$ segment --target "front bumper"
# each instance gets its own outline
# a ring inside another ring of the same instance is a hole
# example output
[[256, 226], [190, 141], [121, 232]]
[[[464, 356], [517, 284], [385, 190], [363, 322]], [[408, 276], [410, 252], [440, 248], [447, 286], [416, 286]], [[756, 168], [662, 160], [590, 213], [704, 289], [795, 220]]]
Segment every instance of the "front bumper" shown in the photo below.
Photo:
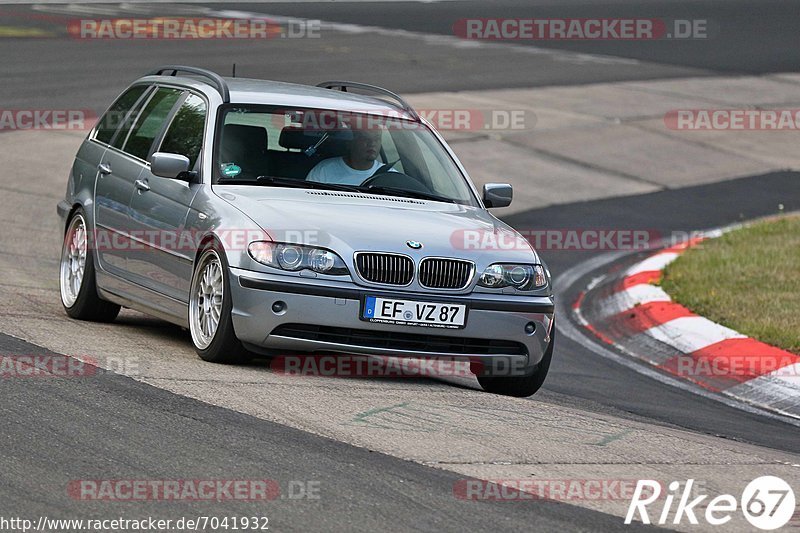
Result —
[[[497, 373], [506, 369], [521, 369], [526, 373], [533, 371], [541, 360], [550, 342], [554, 306], [552, 297], [525, 297], [478, 293], [462, 296], [404, 292], [400, 290], [375, 290], [349, 283], [299, 279], [231, 268], [232, 318], [236, 336], [252, 350], [329, 352], [408, 357], [444, 357], [481, 362], [484, 373]], [[469, 312], [466, 328], [456, 330], [373, 323], [360, 320], [361, 300], [365, 294], [468, 304]], [[277, 313], [272, 309], [275, 302], [284, 302], [285, 308]], [[534, 333], [528, 334], [524, 328], [531, 323], [535, 325]]]

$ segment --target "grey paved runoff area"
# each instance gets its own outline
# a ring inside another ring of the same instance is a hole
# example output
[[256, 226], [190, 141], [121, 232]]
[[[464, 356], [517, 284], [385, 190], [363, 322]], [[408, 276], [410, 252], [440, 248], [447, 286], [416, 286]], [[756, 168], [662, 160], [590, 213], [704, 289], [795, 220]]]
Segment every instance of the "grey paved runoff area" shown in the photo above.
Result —
[[[762, 131], [696, 131], [669, 129], [664, 120], [669, 111], [701, 109], [782, 109], [800, 106], [800, 75], [780, 74], [755, 77], [688, 78], [679, 80], [637, 81], [535, 89], [510, 89], [421, 94], [408, 96], [414, 106], [424, 110], [455, 110], [449, 115], [433, 115], [442, 121], [460, 111], [463, 117], [483, 117], [485, 127], [444, 132], [475, 182], [482, 183], [494, 181], [509, 182], [515, 186], [515, 200], [509, 208], [496, 211], [501, 216], [540, 207], [672, 189], [781, 170], [800, 169], [800, 130]], [[513, 117], [517, 117], [516, 127], [503, 127]], [[462, 123], [475, 124], [465, 118]]]
[[[649, 477], [668, 483], [673, 480], [701, 479], [708, 494], [739, 494], [746, 483], [758, 476], [776, 474], [795, 486], [800, 482], [799, 455], [681, 429], [675, 426], [601, 409], [587, 409], [577, 402], [546, 394], [525, 401], [477, 392], [475, 379], [419, 380], [297, 378], [272, 373], [264, 361], [247, 366], [212, 366], [197, 359], [182, 329], [128, 310], [113, 324], [101, 325], [67, 320], [58, 297], [57, 269], [61, 237], [54, 204], [61, 198], [68, 166], [84, 133], [37, 131], [3, 133], [0, 147], [5, 207], [0, 213], [0, 313], [3, 332], [61, 354], [85, 355], [131, 379], [156, 388], [139, 389], [130, 381], [107, 377], [74, 381], [88, 386], [37, 383], [7, 387], [12, 397], [38, 399], [25, 405], [5, 406], [20, 423], [47, 415], [52, 405], [49, 431], [30, 429], [38, 443], [53, 437], [56, 455], [43, 455], [33, 468], [26, 448], [18, 442], [8, 449], [15, 469], [35, 468], [29, 472], [33, 484], [38, 476], [57, 487], [63, 477], [129, 471], [132, 477], [160, 472], [153, 463], [151, 471], [129, 455], [136, 445], [152, 442], [153, 452], [174, 457], [175, 470], [189, 477], [213, 470], [217, 477], [253, 472], [260, 460], [257, 454], [241, 452], [244, 435], [251, 448], [292, 446], [308, 455], [308, 446], [315, 446], [312, 472], [285, 470], [280, 476], [329, 476], [333, 457], [357, 466], [363, 450], [346, 449], [331, 441], [308, 441], [286, 429], [274, 443], [257, 442], [255, 418], [451, 473], [428, 474], [413, 467], [414, 474], [451, 493], [453, 475], [486, 479], [637, 479]], [[681, 107], [796, 106], [800, 102], [800, 83], [792, 75], [602, 84], [571, 88], [416, 94], [411, 98], [420, 108], [523, 109], [537, 116], [525, 131], [451, 132], [448, 135], [476, 181], [513, 181], [518, 192], [512, 213], [542, 207], [701, 185], [745, 175], [798, 166], [795, 132], [729, 134], [665, 131], [661, 117], [664, 111]], [[80, 426], [110, 439], [98, 452], [97, 460], [120, 462], [120, 468], [72, 465], [48, 477], [46, 461], [57, 455], [58, 441], [80, 433]], [[629, 499], [571, 499], [568, 504], [624, 517]], [[562, 513], [560, 506], [543, 512], [543, 530], [575, 518], [576, 527], [591, 528], [593, 517]], [[132, 422], [126, 418], [141, 409], [142, 438], [145, 442], [113, 441], [126, 438]], [[221, 421], [230, 416], [230, 441], [218, 441]], [[739, 514], [727, 525], [728, 530], [750, 530]], [[213, 410], [155, 390], [170, 392], [211, 405]], [[515, 521], [524, 502], [505, 502]], [[275, 462], [287, 468], [289, 454], [275, 450]], [[216, 456], [208, 447], [232, 446], [231, 453]], [[209, 416], [215, 419], [205, 442], [203, 423]], [[67, 408], [77, 394], [86, 404]], [[213, 458], [207, 469], [201, 468], [206, 455]], [[5, 501], [22, 505], [19, 494]], [[388, 469], [399, 468], [388, 457], [385, 460]], [[107, 425], [94, 427], [93, 416]], [[780, 431], [796, 431], [792, 426], [780, 426]], [[75, 502], [61, 502], [69, 510]]]

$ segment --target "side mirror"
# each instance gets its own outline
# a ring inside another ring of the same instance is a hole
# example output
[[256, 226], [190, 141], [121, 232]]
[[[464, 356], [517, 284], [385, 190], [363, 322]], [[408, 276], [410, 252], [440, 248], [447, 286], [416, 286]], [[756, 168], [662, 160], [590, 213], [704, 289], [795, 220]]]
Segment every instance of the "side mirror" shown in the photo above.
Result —
[[196, 173], [189, 170], [190, 160], [185, 156], [177, 154], [157, 152], [151, 156], [151, 173], [156, 176], [177, 179], [185, 181], [191, 181], [195, 178]]
[[483, 201], [486, 208], [495, 208], [506, 207], [510, 205], [513, 197], [513, 189], [510, 184], [488, 183], [483, 186]]

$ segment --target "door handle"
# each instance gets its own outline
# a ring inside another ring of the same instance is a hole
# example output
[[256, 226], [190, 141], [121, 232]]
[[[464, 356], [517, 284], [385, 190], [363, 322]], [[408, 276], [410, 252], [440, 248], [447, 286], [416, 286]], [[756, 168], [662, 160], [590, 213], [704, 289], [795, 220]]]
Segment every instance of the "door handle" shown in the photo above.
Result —
[[110, 164], [106, 163], [102, 163], [97, 166], [98, 170], [101, 175], [106, 175], [111, 174], [112, 170]]
[[146, 180], [136, 180], [134, 184], [137, 189], [141, 192], [148, 191], [150, 190], [150, 187]]

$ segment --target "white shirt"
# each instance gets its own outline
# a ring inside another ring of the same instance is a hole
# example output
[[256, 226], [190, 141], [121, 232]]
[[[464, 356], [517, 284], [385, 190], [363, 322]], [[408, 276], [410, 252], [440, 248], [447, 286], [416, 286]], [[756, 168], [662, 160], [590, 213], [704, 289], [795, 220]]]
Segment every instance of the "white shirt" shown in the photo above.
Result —
[[372, 168], [365, 170], [357, 170], [352, 168], [344, 161], [343, 157], [337, 157], [324, 160], [317, 164], [307, 175], [306, 180], [325, 183], [352, 185], [359, 185], [368, 178], [372, 176], [383, 164], [377, 160], [373, 163]]

